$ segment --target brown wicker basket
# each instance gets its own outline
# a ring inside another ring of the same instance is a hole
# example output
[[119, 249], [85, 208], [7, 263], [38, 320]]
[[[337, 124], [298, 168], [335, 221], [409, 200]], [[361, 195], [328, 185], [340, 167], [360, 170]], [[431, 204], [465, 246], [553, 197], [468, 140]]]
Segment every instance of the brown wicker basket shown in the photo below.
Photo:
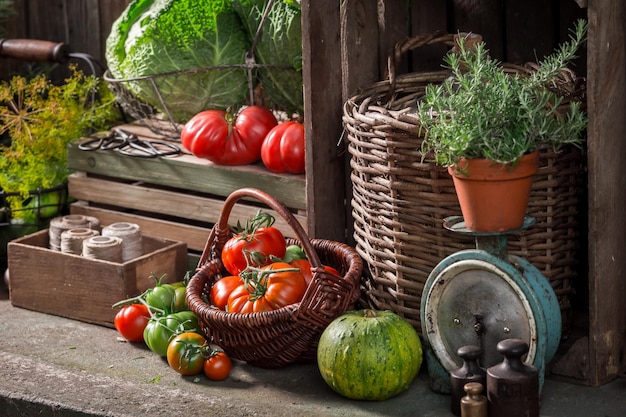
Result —
[[[391, 62], [408, 48], [416, 48], [437, 43], [454, 46], [454, 35], [423, 34], [398, 44], [390, 56], [390, 80], [378, 82], [364, 89], [343, 104], [343, 121], [351, 156], [351, 179], [353, 186], [352, 211], [357, 252], [363, 257], [366, 265], [361, 302], [376, 308], [393, 310], [406, 319], [419, 331], [422, 290], [431, 271], [443, 258], [457, 251], [474, 247], [473, 238], [452, 233], [443, 228], [443, 218], [461, 214], [452, 180], [445, 168], [423, 161], [421, 150], [422, 137], [417, 111], [417, 103], [429, 83], [441, 83], [449, 74], [446, 70], [416, 73], [395, 76]], [[557, 153], [550, 149], [540, 149], [540, 168], [533, 185], [528, 214], [538, 219], [535, 226], [509, 239], [511, 253], [526, 258], [546, 276], [557, 295], [563, 316], [563, 335], [568, 335], [571, 316], [572, 283], [576, 273], [580, 218], [578, 208], [584, 194], [585, 157], [576, 147], [569, 147]], [[569, 71], [563, 71], [552, 85], [565, 97], [563, 107], [570, 101], [584, 99], [584, 80]], [[537, 67], [531, 64], [523, 66], [503, 64], [508, 72], [521, 74], [533, 72]]]
[[[364, 264], [355, 249], [342, 243], [319, 239], [309, 239], [300, 224], [286, 208], [266, 193], [252, 188], [243, 188], [234, 192], [226, 199], [218, 220], [211, 231], [197, 269], [187, 286], [187, 300], [190, 308], [198, 317], [201, 327], [210, 340], [219, 346], [231, 357], [260, 367], [275, 368], [298, 362], [315, 360], [318, 340], [322, 332], [330, 322], [346, 311], [353, 308], [360, 295], [360, 283]], [[205, 302], [211, 287], [222, 276], [227, 275], [221, 260], [221, 253], [226, 241], [233, 235], [227, 223], [231, 210], [237, 200], [255, 198], [280, 214], [295, 232], [296, 239], [287, 239], [287, 244], [298, 244], [302, 246], [312, 265], [313, 279], [300, 303], [267, 312], [241, 314], [222, 311]], [[329, 273], [322, 266], [330, 265], [342, 273], [342, 278]]]

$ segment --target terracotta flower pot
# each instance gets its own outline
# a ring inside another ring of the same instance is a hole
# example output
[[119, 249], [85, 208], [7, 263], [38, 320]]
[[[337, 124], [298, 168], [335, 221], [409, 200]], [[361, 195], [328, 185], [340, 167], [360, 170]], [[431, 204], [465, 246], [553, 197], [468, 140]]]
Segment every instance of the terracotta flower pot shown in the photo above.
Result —
[[527, 209], [534, 174], [539, 170], [538, 152], [536, 151], [523, 157], [512, 169], [510, 165], [502, 165], [486, 159], [464, 159], [456, 166], [447, 168], [452, 176], [466, 227], [470, 230], [477, 232], [502, 232], [515, 229], [522, 226]]

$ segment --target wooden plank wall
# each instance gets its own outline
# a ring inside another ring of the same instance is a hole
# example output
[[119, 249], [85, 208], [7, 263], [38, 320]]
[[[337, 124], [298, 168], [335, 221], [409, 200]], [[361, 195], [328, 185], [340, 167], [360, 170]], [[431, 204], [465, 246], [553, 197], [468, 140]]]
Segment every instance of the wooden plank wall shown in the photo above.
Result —
[[[499, 0], [386, 0], [377, 2], [360, 0], [344, 0], [340, 6], [332, 3], [325, 7], [325, 1], [315, 2], [311, 13], [328, 13], [324, 19], [310, 26], [309, 34], [322, 31], [323, 27], [333, 34], [343, 36], [348, 32], [358, 31], [365, 46], [375, 45], [375, 58], [369, 51], [351, 50], [352, 55], [366, 52], [367, 59], [362, 60], [367, 67], [379, 66], [377, 73], [364, 73], [360, 78], [371, 81], [380, 77], [384, 72], [386, 54], [390, 47], [404, 37], [414, 34], [438, 30], [449, 31], [472, 31], [482, 34], [494, 57], [512, 62], [522, 62], [544, 56], [566, 37], [574, 19], [586, 16], [586, 11], [578, 6], [574, 0], [529, 0], [522, 2], [503, 2]], [[38, 39], [67, 43], [72, 51], [89, 53], [104, 63], [104, 46], [112, 23], [132, 0], [14, 0], [17, 16], [9, 22], [6, 37]], [[411, 70], [440, 65], [441, 49], [428, 54], [417, 56], [411, 64]], [[3, 58], [0, 67], [0, 80], [10, 75], [23, 68], [23, 62]], [[348, 37], [343, 44], [350, 44]], [[363, 70], [360, 66], [353, 69]], [[328, 17], [336, 15], [337, 19]]]
[[[539, 60], [554, 50], [557, 45], [567, 39], [576, 19], [586, 17], [586, 10], [579, 7], [574, 0], [530, 0], [522, 2], [503, 2], [499, 0], [453, 0], [449, 1], [433, 0], [386, 0], [378, 3], [365, 0], [344, 0], [342, 8], [342, 35], [346, 48], [343, 59], [349, 61], [344, 70], [344, 89], [346, 95], [351, 94], [353, 90], [370, 82], [384, 79], [388, 52], [395, 43], [406, 37], [428, 32], [440, 31], [454, 33], [458, 31], [480, 33], [488, 46], [491, 55], [503, 61], [518, 63]], [[439, 68], [445, 49], [434, 48], [424, 51], [416, 51], [408, 57], [403, 69], [413, 71]], [[585, 74], [585, 50], [577, 62], [577, 72]], [[377, 45], [377, 48], [353, 48], [352, 45]], [[378, 64], [378, 72], [371, 70], [372, 63]], [[354, 61], [359, 65], [350, 65]]]

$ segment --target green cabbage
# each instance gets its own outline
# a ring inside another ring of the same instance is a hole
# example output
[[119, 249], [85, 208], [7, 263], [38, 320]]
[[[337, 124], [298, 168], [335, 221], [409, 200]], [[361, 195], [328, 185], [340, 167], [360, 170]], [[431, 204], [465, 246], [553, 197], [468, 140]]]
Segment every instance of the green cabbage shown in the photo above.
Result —
[[[275, 0], [272, 7], [262, 28], [260, 37], [254, 51], [256, 63], [261, 64], [258, 75], [269, 106], [292, 112], [303, 114], [302, 42], [301, 13], [299, 1], [293, 0]], [[263, 13], [268, 4], [268, 0], [233, 0], [233, 7], [240, 17], [251, 39], [254, 39], [262, 19]]]
[[[249, 48], [249, 40], [240, 20], [232, 8], [230, 0], [134, 0], [114, 23], [106, 42], [105, 54], [108, 68], [112, 78], [118, 80], [149, 76], [147, 80], [138, 80], [123, 83], [134, 95], [162, 112], [169, 111], [174, 121], [183, 123], [202, 110], [211, 109], [223, 109], [244, 103], [248, 87], [246, 70], [242, 66], [245, 62], [245, 55]], [[150, 78], [155, 81], [162, 98], [162, 102], [150, 82]], [[200, 68], [205, 70], [198, 71], [183, 71]], [[207, 71], [207, 67], [221, 67]]]

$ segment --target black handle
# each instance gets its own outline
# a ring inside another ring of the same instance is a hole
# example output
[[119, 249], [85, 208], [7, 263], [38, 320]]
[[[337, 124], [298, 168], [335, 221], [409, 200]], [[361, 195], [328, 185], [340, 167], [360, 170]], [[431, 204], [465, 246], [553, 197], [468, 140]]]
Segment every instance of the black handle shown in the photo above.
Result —
[[49, 41], [28, 39], [0, 39], [0, 56], [15, 58], [27, 61], [35, 61], [65, 63], [68, 62], [70, 53], [68, 45], [63, 43], [57, 43]]

